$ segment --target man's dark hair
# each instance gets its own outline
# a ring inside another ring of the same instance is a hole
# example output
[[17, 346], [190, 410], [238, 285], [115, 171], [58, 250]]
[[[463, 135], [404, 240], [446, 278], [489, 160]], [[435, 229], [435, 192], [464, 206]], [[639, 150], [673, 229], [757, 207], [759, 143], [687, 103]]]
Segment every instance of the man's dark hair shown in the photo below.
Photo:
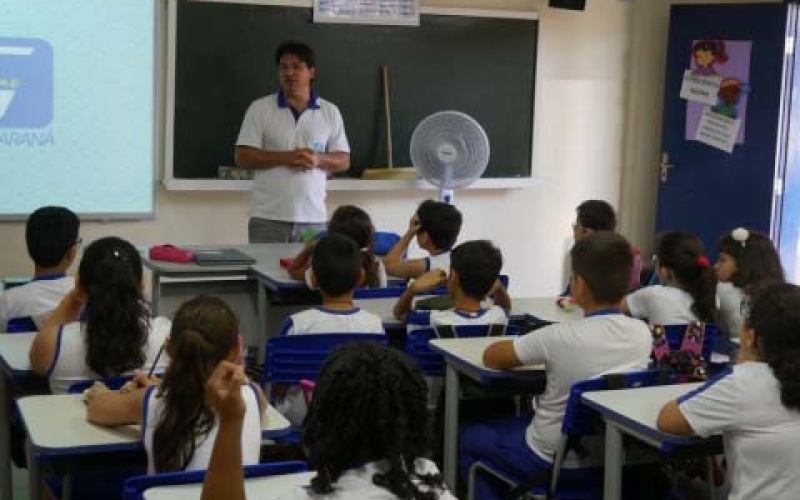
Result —
[[292, 55], [303, 61], [309, 68], [315, 68], [315, 55], [313, 49], [308, 45], [304, 43], [296, 41], [286, 41], [280, 45], [276, 50], [275, 57], [275, 64], [278, 66], [282, 57], [285, 55]]
[[599, 304], [617, 304], [625, 295], [628, 291], [633, 260], [631, 246], [625, 238], [610, 231], [599, 231], [590, 234], [576, 242], [573, 246], [570, 253], [573, 273], [581, 277], [586, 282], [595, 302]]
[[601, 200], [586, 200], [576, 207], [577, 217], [577, 222], [581, 227], [597, 231], [614, 231], [616, 227], [616, 216], [614, 210], [608, 202]]
[[502, 268], [503, 261], [501, 252], [489, 240], [476, 240], [462, 243], [454, 248], [451, 253], [451, 268], [458, 273], [460, 287], [465, 294], [474, 299], [480, 300], [484, 299], [491, 289], [498, 277]]
[[78, 238], [80, 222], [76, 214], [64, 207], [52, 206], [45, 206], [36, 210], [28, 217], [26, 225], [26, 242], [29, 256], [38, 267], [53, 267], [59, 264], [73, 246], [78, 242]]
[[319, 289], [324, 293], [330, 296], [339, 296], [352, 291], [358, 284], [362, 267], [360, 250], [355, 242], [347, 236], [337, 233], [329, 233], [319, 241], [314, 248], [312, 259], [312, 269]]
[[435, 247], [442, 251], [450, 250], [455, 243], [461, 228], [462, 222], [462, 215], [453, 205], [446, 203], [429, 200], [425, 200], [418, 208], [416, 214], [420, 223], [420, 231], [424, 231], [428, 236]]

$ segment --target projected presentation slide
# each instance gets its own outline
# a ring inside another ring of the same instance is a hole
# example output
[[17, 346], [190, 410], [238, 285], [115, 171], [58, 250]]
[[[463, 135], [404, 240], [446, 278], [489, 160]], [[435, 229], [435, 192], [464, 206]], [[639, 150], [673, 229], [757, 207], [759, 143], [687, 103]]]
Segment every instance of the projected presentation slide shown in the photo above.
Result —
[[152, 213], [153, 207], [155, 113], [155, 38], [156, 20], [154, 0], [1, 0], [0, 5], [0, 172], [0, 216], [23, 216], [43, 205], [63, 205], [81, 214], [135, 215]]

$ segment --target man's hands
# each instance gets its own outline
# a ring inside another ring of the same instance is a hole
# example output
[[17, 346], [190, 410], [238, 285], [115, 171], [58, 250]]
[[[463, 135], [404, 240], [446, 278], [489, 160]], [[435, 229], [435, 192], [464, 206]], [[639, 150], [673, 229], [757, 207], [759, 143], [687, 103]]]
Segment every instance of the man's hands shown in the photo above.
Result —
[[302, 148], [289, 152], [290, 158], [289, 165], [295, 170], [305, 172], [312, 170], [312, 169], [321, 167], [321, 159], [319, 154], [312, 150], [307, 148]]

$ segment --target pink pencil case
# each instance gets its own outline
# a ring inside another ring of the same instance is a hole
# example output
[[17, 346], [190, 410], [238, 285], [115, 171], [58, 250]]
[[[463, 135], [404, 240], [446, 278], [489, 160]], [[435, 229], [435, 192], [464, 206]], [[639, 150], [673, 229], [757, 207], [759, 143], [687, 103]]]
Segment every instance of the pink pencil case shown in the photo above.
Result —
[[173, 245], [166, 244], [162, 245], [156, 245], [150, 248], [149, 253], [149, 258], [155, 260], [165, 261], [179, 263], [190, 263], [194, 261], [194, 255], [190, 250], [177, 247]]

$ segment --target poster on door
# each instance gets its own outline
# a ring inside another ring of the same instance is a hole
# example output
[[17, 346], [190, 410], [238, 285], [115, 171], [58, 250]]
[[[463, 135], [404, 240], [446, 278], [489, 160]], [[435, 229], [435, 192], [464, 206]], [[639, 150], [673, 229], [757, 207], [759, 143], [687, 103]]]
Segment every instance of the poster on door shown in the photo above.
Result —
[[[733, 144], [744, 144], [748, 95], [752, 41], [703, 39], [693, 41], [691, 55], [690, 70], [684, 78], [681, 97], [687, 100], [685, 139], [696, 140], [730, 153]], [[707, 90], [704, 95], [700, 91], [702, 87], [708, 88], [714, 82], [719, 82], [710, 98]], [[721, 147], [723, 143], [728, 147]]]

